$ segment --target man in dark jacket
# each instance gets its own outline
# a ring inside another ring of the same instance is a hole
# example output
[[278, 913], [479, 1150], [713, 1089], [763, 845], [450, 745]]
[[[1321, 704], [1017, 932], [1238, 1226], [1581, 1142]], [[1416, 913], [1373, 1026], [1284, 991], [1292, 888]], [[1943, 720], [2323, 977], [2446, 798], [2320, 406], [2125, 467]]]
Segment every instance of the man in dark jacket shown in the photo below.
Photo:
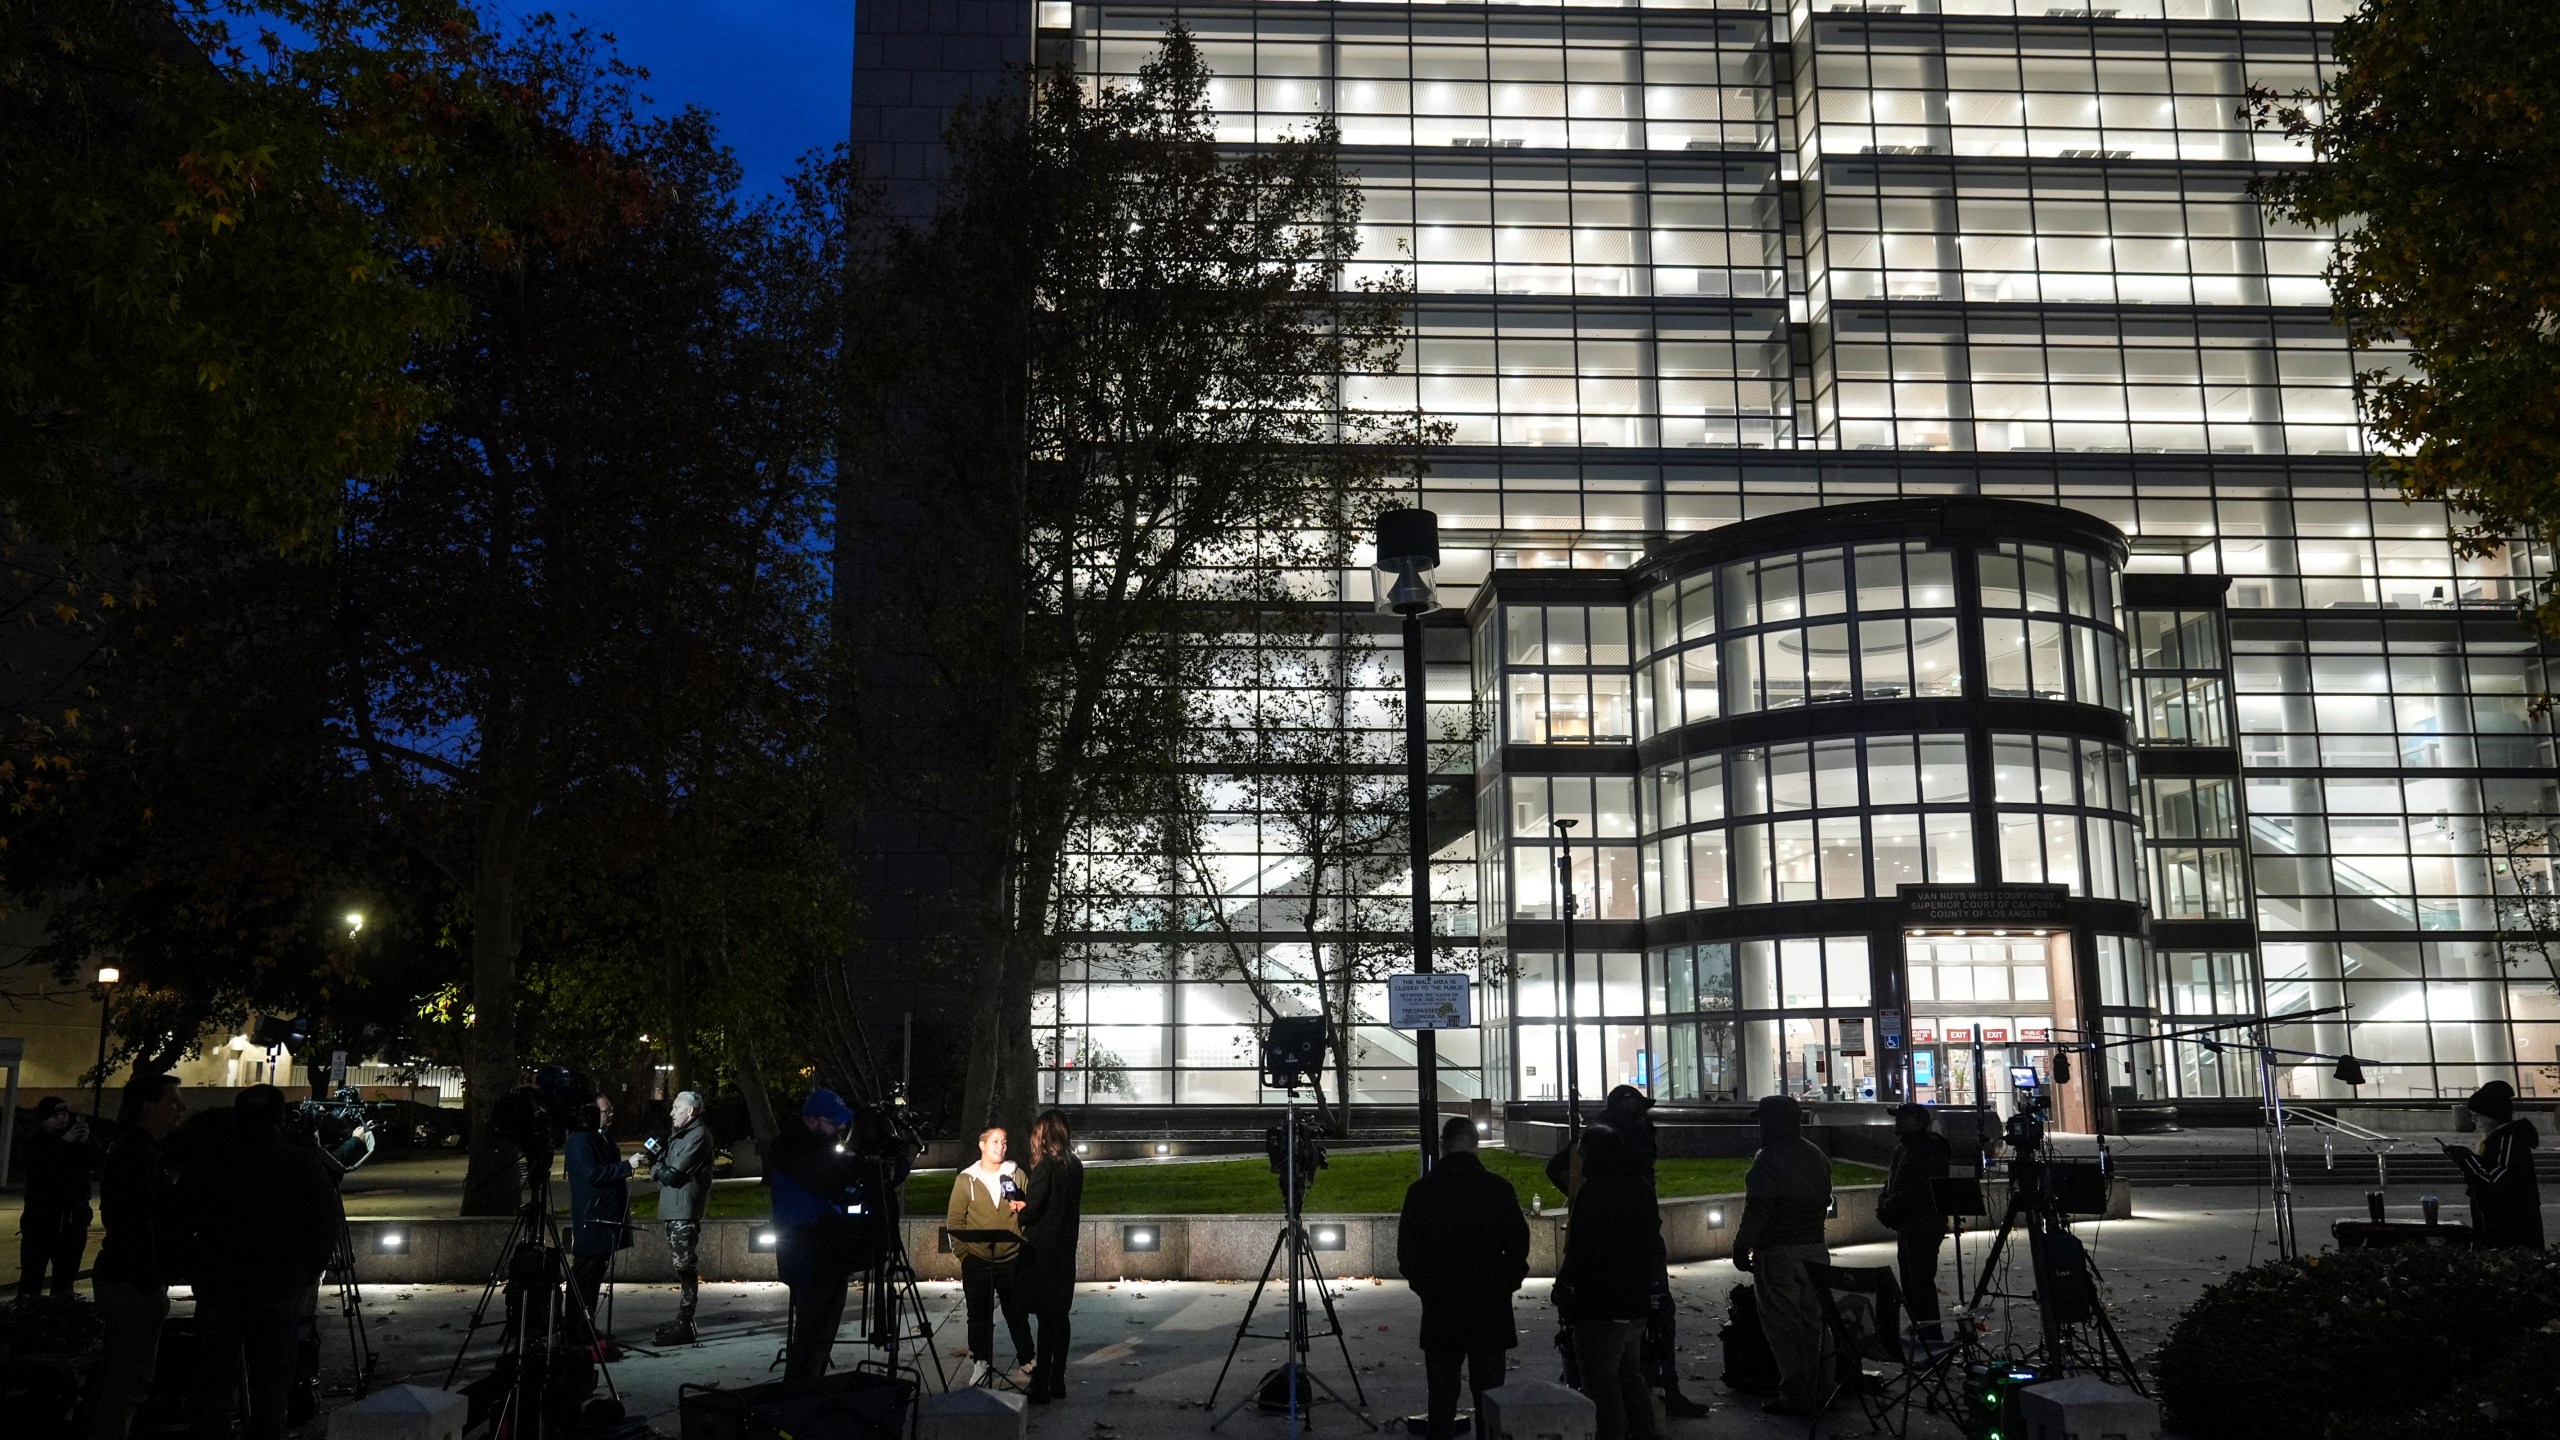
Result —
[[786, 1379], [816, 1378], [826, 1372], [846, 1301], [846, 1288], [858, 1259], [855, 1232], [840, 1207], [843, 1194], [858, 1178], [855, 1162], [836, 1148], [836, 1140], [855, 1115], [833, 1090], [813, 1090], [802, 1106], [800, 1127], [783, 1127], [766, 1162], [773, 1221], [777, 1235], [777, 1273], [789, 1291], [792, 1316], [787, 1346]]
[[1939, 1254], [1947, 1231], [1933, 1182], [1949, 1177], [1952, 1155], [1947, 1140], [1934, 1131], [1932, 1108], [1917, 1102], [1905, 1102], [1893, 1112], [1898, 1141], [1879, 1200], [1878, 1218], [1896, 1233], [1898, 1274], [1905, 1305], [1919, 1338], [1930, 1344], [1940, 1340], [1940, 1307], [1936, 1287]]
[[1556, 1304], [1569, 1331], [1581, 1388], [1595, 1403], [1598, 1440], [1650, 1440], [1654, 1433], [1650, 1398], [1640, 1362], [1641, 1337], [1651, 1306], [1651, 1279], [1660, 1238], [1660, 1219], [1654, 1192], [1611, 1128], [1595, 1124], [1585, 1130], [1579, 1147], [1581, 1183], [1569, 1210], [1565, 1252], [1555, 1285]]
[[[1652, 1283], [1652, 1297], [1643, 1343], [1645, 1368], [1654, 1387], [1662, 1393], [1666, 1413], [1675, 1417], [1698, 1418], [1708, 1414], [1708, 1407], [1682, 1393], [1677, 1372], [1676, 1304], [1671, 1292], [1666, 1247], [1658, 1253]], [[1621, 1084], [1609, 1091], [1598, 1122], [1616, 1131], [1629, 1159], [1658, 1197], [1656, 1131], [1648, 1113], [1657, 1102], [1632, 1084]]]
[[1397, 1231], [1397, 1266], [1423, 1307], [1420, 1340], [1426, 1370], [1428, 1440], [1448, 1440], [1453, 1434], [1462, 1364], [1480, 1415], [1484, 1392], [1503, 1384], [1507, 1352], [1518, 1344], [1510, 1298], [1527, 1275], [1530, 1234], [1515, 1187], [1482, 1165], [1474, 1121], [1460, 1116], [1446, 1122], [1440, 1136], [1441, 1157], [1427, 1174], [1407, 1189]]
[[168, 1174], [160, 1144], [176, 1129], [187, 1108], [176, 1076], [162, 1074], [137, 1078], [125, 1086], [120, 1112], [120, 1132], [106, 1159], [101, 1175], [100, 1204], [106, 1233], [92, 1272], [96, 1310], [104, 1330], [98, 1367], [93, 1381], [89, 1433], [91, 1440], [125, 1440], [133, 1418], [149, 1396], [156, 1371], [160, 1332], [169, 1310], [167, 1290], [180, 1271], [181, 1237], [175, 1233]]
[[2486, 1246], [2539, 1249], [2545, 1244], [2533, 1152], [2538, 1147], [2538, 1132], [2530, 1121], [2515, 1117], [2515, 1089], [2505, 1081], [2492, 1081], [2471, 1094], [2468, 1106], [2474, 1114], [2497, 1122], [2481, 1139], [2476, 1152], [2448, 1142], [2443, 1148], [2462, 1174], [2472, 1202], [2475, 1243]]
[[248, 1440], [279, 1440], [284, 1434], [303, 1305], [333, 1255], [344, 1220], [334, 1166], [315, 1146], [282, 1138], [286, 1097], [275, 1085], [256, 1085], [241, 1092], [234, 1104], [232, 1136], [224, 1148], [190, 1165], [177, 1190], [177, 1213], [189, 1235], [190, 1272], [196, 1301], [192, 1418], [197, 1440], [228, 1440], [243, 1369], [248, 1377]]
[[92, 1177], [98, 1167], [98, 1154], [90, 1142], [89, 1125], [61, 1097], [48, 1095], [38, 1103], [21, 1158], [25, 1188], [20, 1230], [22, 1267], [17, 1293], [28, 1297], [45, 1291], [47, 1271], [51, 1270], [51, 1294], [65, 1297], [73, 1292], [92, 1217]]
[[1756, 1276], [1760, 1315], [1782, 1378], [1781, 1393], [1762, 1407], [1775, 1414], [1808, 1414], [1815, 1408], [1823, 1358], [1828, 1349], [1811, 1267], [1830, 1263], [1823, 1230], [1830, 1202], [1830, 1161], [1802, 1132], [1802, 1110], [1791, 1096], [1764, 1096], [1755, 1113], [1763, 1141], [1746, 1176], [1746, 1205], [1735, 1236], [1731, 1260], [1737, 1270]]
[[663, 1150], [651, 1161], [651, 1178], [659, 1185], [657, 1215], [664, 1224], [679, 1288], [679, 1308], [675, 1319], [654, 1332], [653, 1340], [657, 1345], [695, 1344], [697, 1339], [694, 1323], [698, 1305], [699, 1273], [698, 1247], [702, 1220], [706, 1212], [713, 1167], [711, 1136], [702, 1121], [702, 1098], [690, 1089], [677, 1095], [670, 1109], [671, 1132]]
[[633, 1169], [610, 1136], [613, 1109], [609, 1099], [599, 1095], [581, 1107], [563, 1150], [563, 1167], [570, 1189], [568, 1248], [572, 1258], [572, 1281], [592, 1339], [607, 1339], [597, 1321], [598, 1300], [613, 1256], [631, 1245], [628, 1184]]

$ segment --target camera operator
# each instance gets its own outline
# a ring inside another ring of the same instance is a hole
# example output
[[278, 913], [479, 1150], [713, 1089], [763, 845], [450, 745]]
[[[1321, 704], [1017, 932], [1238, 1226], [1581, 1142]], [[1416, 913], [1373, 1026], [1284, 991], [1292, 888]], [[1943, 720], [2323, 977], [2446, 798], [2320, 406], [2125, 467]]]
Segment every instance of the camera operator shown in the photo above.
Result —
[[597, 1302], [613, 1256], [632, 1245], [627, 1184], [633, 1170], [610, 1135], [613, 1110], [610, 1100], [599, 1094], [578, 1107], [563, 1153], [564, 1170], [569, 1183], [571, 1227], [568, 1246], [572, 1259], [572, 1280], [579, 1303], [588, 1320], [590, 1336], [599, 1342], [610, 1340], [596, 1324]]
[[89, 1434], [92, 1440], [125, 1440], [134, 1416], [149, 1396], [157, 1367], [160, 1332], [169, 1310], [167, 1288], [178, 1275], [183, 1256], [162, 1144], [183, 1118], [187, 1108], [176, 1075], [139, 1076], [124, 1087], [119, 1116], [120, 1132], [102, 1167], [99, 1195], [105, 1234], [93, 1270], [93, 1293], [104, 1336], [93, 1387]]
[[1906, 1309], [1918, 1337], [1928, 1345], [1941, 1340], [1939, 1301], [1936, 1286], [1939, 1253], [1946, 1234], [1946, 1222], [1938, 1204], [1934, 1182], [1948, 1178], [1951, 1172], [1951, 1146], [1934, 1128], [1934, 1111], [1920, 1102], [1905, 1102], [1893, 1111], [1897, 1142], [1878, 1203], [1878, 1219], [1896, 1234], [1899, 1277]]
[[295, 1354], [306, 1307], [335, 1250], [344, 1218], [333, 1165], [316, 1147], [283, 1138], [287, 1104], [280, 1088], [262, 1084], [241, 1091], [234, 1104], [230, 1142], [189, 1167], [177, 1190], [178, 1211], [188, 1233], [195, 1301], [195, 1370], [191, 1392], [193, 1429], [200, 1440], [228, 1440], [243, 1370], [248, 1377], [248, 1440], [278, 1440], [285, 1433]]
[[789, 1291], [792, 1315], [787, 1348], [786, 1379], [809, 1379], [825, 1374], [847, 1299], [847, 1286], [859, 1258], [855, 1225], [841, 1208], [841, 1196], [858, 1178], [857, 1162], [843, 1153], [836, 1140], [854, 1119], [854, 1112], [831, 1088], [814, 1090], [801, 1105], [801, 1126], [784, 1128], [777, 1136], [766, 1168], [777, 1240], [777, 1273]]
[[1474, 1121], [1461, 1115], [1445, 1122], [1440, 1137], [1441, 1159], [1406, 1191], [1397, 1232], [1397, 1264], [1422, 1306], [1420, 1337], [1426, 1374], [1428, 1440], [1448, 1440], [1453, 1433], [1462, 1364], [1480, 1415], [1484, 1392], [1503, 1384], [1507, 1352], [1518, 1344], [1511, 1299], [1528, 1273], [1529, 1232], [1514, 1185], [1482, 1166]]
[[91, 1217], [92, 1178], [100, 1161], [86, 1119], [77, 1115], [62, 1097], [48, 1095], [36, 1105], [33, 1128], [23, 1146], [24, 1199], [20, 1225], [22, 1266], [18, 1294], [29, 1297], [44, 1292], [49, 1269], [53, 1296], [70, 1296], [80, 1267]]
[[1737, 1270], [1756, 1276], [1761, 1316], [1783, 1381], [1780, 1394], [1762, 1407], [1773, 1414], [1813, 1414], [1828, 1345], [1810, 1267], [1830, 1263], [1823, 1229], [1831, 1196], [1830, 1159], [1802, 1133], [1803, 1111], [1794, 1098], [1778, 1093], [1762, 1098], [1754, 1113], [1763, 1141], [1746, 1176], [1746, 1205], [1733, 1242], [1732, 1261]]
[[653, 1343], [663, 1346], [696, 1343], [695, 1321], [699, 1288], [699, 1237], [708, 1199], [713, 1166], [711, 1138], [702, 1120], [703, 1102], [698, 1092], [687, 1090], [677, 1094], [670, 1108], [671, 1133], [662, 1148], [654, 1141], [649, 1147], [650, 1177], [659, 1185], [657, 1215], [666, 1227], [669, 1248], [679, 1287], [679, 1306], [676, 1318], [653, 1333]]

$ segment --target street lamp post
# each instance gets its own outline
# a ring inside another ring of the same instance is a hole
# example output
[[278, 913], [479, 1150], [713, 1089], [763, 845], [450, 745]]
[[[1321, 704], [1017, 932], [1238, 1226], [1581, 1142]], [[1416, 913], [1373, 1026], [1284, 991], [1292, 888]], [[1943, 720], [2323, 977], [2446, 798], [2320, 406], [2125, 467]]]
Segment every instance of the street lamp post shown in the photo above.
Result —
[[1578, 822], [1572, 819], [1559, 819], [1553, 822], [1561, 840], [1556, 867], [1559, 896], [1559, 916], [1561, 920], [1565, 1082], [1569, 1135], [1578, 1139], [1583, 1124], [1579, 1098], [1578, 1035], [1575, 1012], [1575, 955], [1573, 920], [1577, 907], [1571, 858], [1570, 832]]
[[100, 966], [96, 973], [96, 983], [100, 991], [101, 1009], [96, 1065], [93, 1077], [92, 1119], [101, 1118], [104, 1072], [110, 1033], [113, 988], [120, 980], [120, 970], [113, 966]]
[[[1404, 670], [1407, 813], [1415, 974], [1434, 973], [1429, 884], [1427, 705], [1423, 618], [1438, 608], [1431, 577], [1440, 561], [1436, 514], [1424, 508], [1398, 508], [1379, 514], [1376, 567], [1380, 611], [1401, 616]], [[1438, 1133], [1436, 1032], [1427, 1027], [1415, 1030], [1420, 1169], [1427, 1174], [1437, 1158]]]

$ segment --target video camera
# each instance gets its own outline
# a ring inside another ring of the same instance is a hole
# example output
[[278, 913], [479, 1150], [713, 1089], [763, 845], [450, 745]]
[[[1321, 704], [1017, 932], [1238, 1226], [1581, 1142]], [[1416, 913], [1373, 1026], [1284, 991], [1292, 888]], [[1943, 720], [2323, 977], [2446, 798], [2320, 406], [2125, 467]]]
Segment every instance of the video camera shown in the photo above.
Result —
[[594, 1101], [596, 1093], [592, 1086], [565, 1066], [550, 1063], [536, 1068], [533, 1082], [502, 1096], [493, 1108], [490, 1121], [493, 1132], [525, 1154], [529, 1162], [539, 1161], [539, 1172], [547, 1175], [549, 1158], [560, 1149], [579, 1110]]
[[2033, 1066], [2012, 1066], [2009, 1070], [2017, 1107], [2004, 1124], [2004, 1139], [2015, 1154], [2032, 1156], [2042, 1148], [2052, 1104], [2051, 1092]]
[[1321, 1134], [1311, 1125], [1297, 1126], [1294, 1136], [1296, 1196], [1288, 1195], [1292, 1142], [1291, 1127], [1285, 1124], [1269, 1127], [1265, 1135], [1266, 1156], [1274, 1176], [1283, 1189], [1284, 1200], [1297, 1201], [1302, 1199], [1317, 1170], [1328, 1167], [1328, 1158]]
[[354, 1170], [371, 1158], [377, 1147], [370, 1114], [357, 1088], [341, 1087], [329, 1099], [303, 1099], [294, 1111], [300, 1131], [344, 1170]]

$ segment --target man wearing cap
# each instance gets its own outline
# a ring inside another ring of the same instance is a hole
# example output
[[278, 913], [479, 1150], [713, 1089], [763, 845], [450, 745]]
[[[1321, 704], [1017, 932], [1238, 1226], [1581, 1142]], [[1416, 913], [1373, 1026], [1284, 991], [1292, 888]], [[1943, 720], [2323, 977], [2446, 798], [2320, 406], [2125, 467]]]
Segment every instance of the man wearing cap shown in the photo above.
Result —
[[80, 1267], [92, 1214], [92, 1178], [100, 1159], [86, 1123], [61, 1097], [48, 1095], [38, 1103], [24, 1152], [24, 1202], [21, 1214], [22, 1260], [19, 1294], [26, 1297], [45, 1291], [48, 1268], [52, 1273], [51, 1294], [70, 1296]]
[[1763, 1141], [1746, 1176], [1746, 1204], [1733, 1244], [1732, 1259], [1736, 1269], [1755, 1276], [1760, 1314], [1782, 1379], [1781, 1393], [1762, 1408], [1776, 1414], [1811, 1414], [1815, 1409], [1827, 1344], [1811, 1267], [1830, 1263], [1823, 1230], [1830, 1202], [1830, 1161], [1821, 1149], [1802, 1134], [1803, 1112], [1792, 1096], [1764, 1096], [1754, 1113]]
[[792, 1316], [787, 1345], [786, 1379], [812, 1379], [826, 1372], [846, 1301], [846, 1291], [857, 1257], [853, 1228], [838, 1202], [856, 1178], [855, 1164], [837, 1148], [838, 1138], [855, 1115], [833, 1089], [813, 1090], [802, 1105], [800, 1127], [785, 1127], [777, 1137], [767, 1166], [777, 1247], [777, 1274], [789, 1290]]
[[1898, 1140], [1878, 1204], [1878, 1218], [1897, 1235], [1897, 1262], [1904, 1303], [1915, 1330], [1925, 1344], [1940, 1340], [1940, 1307], [1936, 1287], [1939, 1253], [1946, 1233], [1934, 1183], [1951, 1175], [1951, 1149], [1946, 1139], [1934, 1130], [1931, 1107], [1908, 1101], [1892, 1111]]
[[2515, 1089], [2505, 1081], [2492, 1081], [2476, 1090], [2468, 1099], [2471, 1112], [2497, 1122], [2481, 1139], [2475, 1151], [2447, 1142], [2442, 1149], [2461, 1172], [2472, 1202], [2474, 1242], [2482, 1246], [2540, 1249], [2544, 1243], [2538, 1185], [2532, 1152], [2538, 1145], [2538, 1132], [2530, 1121], [2515, 1116]]
[[[1708, 1414], [1708, 1407], [1682, 1393], [1677, 1372], [1676, 1305], [1670, 1289], [1666, 1246], [1658, 1235], [1651, 1287], [1651, 1306], [1644, 1333], [1642, 1357], [1653, 1387], [1661, 1392], [1665, 1411], [1671, 1417], [1696, 1418]], [[1609, 1092], [1597, 1122], [1615, 1130], [1623, 1146], [1625, 1163], [1658, 1195], [1657, 1169], [1658, 1145], [1655, 1128], [1648, 1114], [1657, 1102], [1633, 1084], [1620, 1084]]]

